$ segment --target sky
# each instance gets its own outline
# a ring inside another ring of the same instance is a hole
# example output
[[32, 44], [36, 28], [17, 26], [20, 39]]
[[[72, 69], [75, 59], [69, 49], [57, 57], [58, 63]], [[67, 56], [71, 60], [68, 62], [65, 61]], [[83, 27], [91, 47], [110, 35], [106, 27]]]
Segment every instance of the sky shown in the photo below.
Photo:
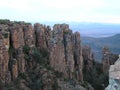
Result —
[[7, 19], [21, 21], [39, 22], [47, 21], [52, 22], [56, 21], [59, 22], [90, 22], [115, 23], [120, 23], [120, 0], [0, 0], [0, 19]]

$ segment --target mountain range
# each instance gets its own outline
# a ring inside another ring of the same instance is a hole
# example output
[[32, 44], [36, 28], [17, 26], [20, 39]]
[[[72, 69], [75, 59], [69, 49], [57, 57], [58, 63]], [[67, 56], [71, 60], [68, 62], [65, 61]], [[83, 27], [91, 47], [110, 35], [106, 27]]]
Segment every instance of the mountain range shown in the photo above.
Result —
[[70, 23], [70, 28], [75, 31], [79, 31], [83, 37], [84, 36], [97, 37], [97, 38], [100, 37], [107, 37], [112, 36], [116, 34], [120, 33], [120, 24], [116, 24], [104, 23], [84, 23], [80, 22], [82, 23]]
[[85, 45], [89, 45], [92, 49], [93, 53], [94, 51], [94, 56], [97, 60], [101, 60], [102, 56], [102, 48], [105, 46], [109, 47], [109, 48], [112, 53], [119, 54], [120, 52], [120, 47], [119, 49], [120, 44], [119, 40], [120, 42], [120, 34], [116, 34], [116, 35], [108, 37], [95, 38], [93, 37], [85, 37], [85, 36], [80, 38], [82, 39], [82, 44]]

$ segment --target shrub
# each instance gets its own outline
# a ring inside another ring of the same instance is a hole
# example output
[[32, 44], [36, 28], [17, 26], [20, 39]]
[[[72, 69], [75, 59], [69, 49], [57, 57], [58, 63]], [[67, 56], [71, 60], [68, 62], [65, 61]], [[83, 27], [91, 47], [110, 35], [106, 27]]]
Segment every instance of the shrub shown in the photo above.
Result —
[[8, 38], [8, 33], [5, 33], [3, 34], [4, 38]]
[[41, 54], [37, 48], [34, 48], [32, 52], [32, 56], [35, 60], [35, 61], [39, 63], [43, 63], [43, 60], [40, 59], [42, 59], [42, 55]]
[[49, 54], [47, 50], [45, 49], [33, 48], [32, 53], [33, 54], [31, 54], [33, 59], [38, 63], [42, 65], [46, 68], [50, 67], [48, 66], [49, 62], [48, 63]]
[[57, 78], [61, 78], [63, 75], [63, 73], [58, 71], [54, 71]]
[[61, 90], [61, 89], [58, 84], [56, 79], [55, 78], [54, 83], [52, 86], [52, 90]]
[[43, 48], [41, 49], [40, 50], [41, 55], [42, 53], [42, 57], [48, 57], [49, 53], [47, 50], [48, 49]]
[[9, 48], [9, 52], [10, 54], [14, 51], [14, 47], [13, 49], [12, 44]]
[[11, 22], [7, 19], [0, 19], [0, 24], [8, 24], [6, 23]]
[[30, 55], [26, 54], [25, 53], [25, 58], [24, 56], [25, 60], [30, 61], [31, 57]]
[[96, 90], [104, 90], [104, 89], [108, 84], [108, 73], [104, 73], [102, 70], [102, 64], [97, 62], [95, 62], [95, 64], [91, 70], [89, 71], [87, 71], [84, 67], [83, 71], [84, 75], [84, 81], [86, 81], [90, 83], [94, 88]]
[[62, 33], [67, 34], [69, 33], [69, 31], [65, 31]]
[[25, 54], [29, 54], [30, 48], [28, 45], [24, 45], [26, 46], [23, 46], [23, 51]]
[[3, 84], [1, 80], [0, 81], [0, 90], [3, 90], [4, 85]]
[[27, 78], [27, 73], [20, 73], [19, 76], [20, 78], [25, 79]]
[[30, 86], [31, 88], [31, 90], [42, 90], [43, 84], [41, 80], [41, 79], [40, 79], [36, 81], [35, 79], [35, 82], [31, 82]]

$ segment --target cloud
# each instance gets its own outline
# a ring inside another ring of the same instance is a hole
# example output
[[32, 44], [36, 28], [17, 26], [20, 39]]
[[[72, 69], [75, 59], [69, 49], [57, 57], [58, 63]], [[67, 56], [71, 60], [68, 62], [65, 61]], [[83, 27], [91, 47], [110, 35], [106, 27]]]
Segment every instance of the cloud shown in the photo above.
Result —
[[0, 8], [2, 9], [6, 8], [5, 9], [7, 8], [12, 10], [15, 9], [13, 10], [17, 10], [20, 11], [18, 10], [25, 11], [29, 11], [32, 7], [30, 5], [28, 0], [0, 0]]
[[41, 20], [50, 21], [56, 21], [54, 20], [63, 21], [86, 21], [107, 22], [120, 22], [120, 18], [119, 20], [120, 14], [120, 7], [119, 5], [120, 1], [118, 0], [87, 0], [0, 0], [0, 18], [7, 17], [5, 18], [21, 20], [37, 21]]
[[36, 9], [46, 8], [49, 9], [49, 8], [56, 9], [70, 9], [74, 8], [73, 9], [77, 8], [82, 9], [82, 8], [85, 9], [92, 9], [97, 7], [101, 7], [103, 4], [103, 2], [99, 0], [0, 0], [0, 9], [1, 7], [4, 8], [2, 7], [7, 8], [24, 9], [22, 10], [26, 9], [24, 10], [33, 9], [31, 8]]

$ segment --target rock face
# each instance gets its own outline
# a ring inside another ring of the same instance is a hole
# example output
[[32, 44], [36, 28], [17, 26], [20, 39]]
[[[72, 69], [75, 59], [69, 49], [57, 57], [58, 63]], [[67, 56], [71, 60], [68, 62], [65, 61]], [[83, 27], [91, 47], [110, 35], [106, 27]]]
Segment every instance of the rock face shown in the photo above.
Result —
[[102, 51], [103, 55], [102, 61], [103, 67], [103, 71], [106, 72], [109, 70], [110, 65], [115, 64], [113, 63], [117, 60], [118, 56], [114, 54], [111, 53], [108, 47], [103, 47], [103, 53]]
[[6, 83], [8, 78], [6, 76], [8, 75], [9, 71], [8, 72], [9, 67], [8, 69], [9, 58], [9, 54], [8, 52], [9, 50], [9, 45], [10, 47], [9, 42], [9, 32], [7, 32], [8, 27], [6, 26], [8, 25], [0, 25], [0, 80], [2, 83]]
[[35, 47], [35, 32], [32, 26], [33, 25], [27, 24], [29, 25], [26, 25], [23, 23], [19, 24], [13, 24], [13, 25], [9, 27], [10, 35], [10, 44], [11, 42], [10, 51], [10, 64], [12, 73], [11, 73], [13, 80], [18, 76], [18, 74], [22, 73], [26, 71], [26, 65], [25, 56], [23, 52], [23, 46], [27, 45], [28, 46], [32, 48], [33, 47]]
[[84, 64], [84, 70], [85, 68], [87, 72], [88, 71], [93, 67], [94, 57], [93, 53], [90, 47], [85, 45], [85, 46], [82, 47], [82, 52]]
[[[0, 80], [4, 83], [11, 82], [11, 79], [14, 80], [17, 78], [19, 74], [25, 72], [26, 68], [25, 64], [26, 64], [23, 51], [23, 46], [26, 45], [27, 45], [31, 47], [35, 47], [35, 35], [34, 30], [30, 24], [28, 25], [27, 25], [23, 23], [19, 23], [7, 22], [9, 23], [0, 24], [0, 50], [1, 48], [0, 53], [1, 51], [0, 59], [1, 65], [0, 70], [1, 68], [0, 76]], [[6, 80], [4, 79], [7, 79], [7, 82], [5, 82]]]
[[76, 80], [81, 80], [82, 82], [82, 62], [83, 64], [82, 56], [81, 43], [80, 38], [80, 34], [78, 33], [73, 34], [71, 30], [70, 30], [68, 25], [64, 24], [56, 24], [53, 28], [52, 34], [51, 36], [49, 48], [50, 48], [50, 63], [51, 67], [52, 67], [56, 70], [62, 72], [63, 72], [63, 73], [66, 78], [71, 78], [75, 77], [78, 79]]
[[73, 47], [74, 53], [75, 67], [75, 69], [77, 80], [81, 80], [82, 82], [83, 78], [82, 71], [83, 67], [83, 63], [82, 50], [81, 44], [80, 35], [77, 31], [74, 35], [74, 40], [73, 38], [74, 45], [74, 49]]
[[110, 66], [109, 75], [109, 84], [107, 88], [104, 90], [120, 90], [120, 56], [119, 54], [119, 58], [115, 63], [115, 64]]
[[26, 25], [23, 27], [24, 35], [24, 39], [25, 45], [28, 45], [30, 47], [35, 47], [35, 41], [36, 43], [35, 35], [35, 31], [32, 26], [33, 25]]
[[95, 81], [92, 79], [94, 79], [96, 74], [97, 74], [96, 71], [93, 75], [93, 69], [95, 72], [96, 68], [95, 66], [96, 62], [95, 64], [93, 53], [90, 47], [91, 46], [86, 45], [84, 46], [82, 46], [82, 50], [83, 62], [83, 72], [84, 80], [87, 81], [93, 85], [92, 83], [93, 83], [91, 80]]
[[[32, 69], [36, 67], [37, 64], [33, 58], [33, 54], [34, 52], [37, 56], [34, 57], [38, 58], [38, 54], [40, 58], [41, 57], [39, 54], [38, 52], [32, 51], [36, 48], [41, 49], [39, 50], [43, 49], [47, 50], [49, 53], [48, 58], [45, 58], [46, 53], [42, 58], [43, 60], [47, 60], [48, 61], [51, 68], [58, 72], [64, 73], [63, 74], [66, 79], [72, 79], [74, 78], [79, 81], [83, 81], [83, 77], [82, 73], [83, 65], [82, 51], [81, 44], [80, 35], [78, 32], [74, 33], [70, 30], [68, 25], [66, 24], [58, 24], [54, 25], [53, 30], [48, 26], [43, 25], [38, 23], [35, 24], [34, 27], [30, 24], [22, 22], [14, 22], [6, 21], [2, 20], [4, 21], [0, 21], [0, 83], [1, 81], [4, 85], [8, 85], [7, 84], [15, 81], [21, 73], [25, 78], [25, 75], [23, 75], [23, 74], [29, 71], [31, 71], [27, 69]], [[54, 84], [55, 82], [45, 80], [42, 80], [42, 83], [47, 86], [43, 87], [43, 90], [49, 90], [48, 87], [52, 88], [52, 84], [49, 85], [49, 82], [52, 82]], [[23, 80], [20, 82], [22, 83], [21, 86], [25, 87], [23, 83], [27, 83]], [[50, 76], [46, 75], [45, 76], [45, 78], [48, 78]], [[23, 50], [23, 47], [27, 47], [25, 49], [26, 51]], [[83, 88], [79, 86], [78, 88]], [[30, 89], [26, 87], [28, 90]], [[43, 79], [44, 79], [44, 77], [42, 78]], [[31, 81], [32, 82], [35, 80]], [[26, 59], [27, 57], [27, 61]], [[34, 63], [34, 67], [33, 65]]]
[[17, 49], [25, 45], [24, 38], [23, 27], [20, 25], [16, 25], [10, 28], [11, 40], [12, 44], [14, 49]]
[[41, 24], [37, 23], [34, 25], [34, 27], [36, 34], [36, 43], [37, 47], [44, 48], [48, 47], [46, 46], [45, 33], [45, 29], [46, 31], [45, 27]]
[[64, 45], [63, 32], [64, 34], [63, 30], [60, 25], [55, 25], [53, 28], [52, 36], [50, 42], [50, 63], [51, 67], [52, 67], [56, 70], [64, 73], [65, 77], [67, 77], [66, 65], [65, 56], [65, 52], [64, 54], [65, 50]]

